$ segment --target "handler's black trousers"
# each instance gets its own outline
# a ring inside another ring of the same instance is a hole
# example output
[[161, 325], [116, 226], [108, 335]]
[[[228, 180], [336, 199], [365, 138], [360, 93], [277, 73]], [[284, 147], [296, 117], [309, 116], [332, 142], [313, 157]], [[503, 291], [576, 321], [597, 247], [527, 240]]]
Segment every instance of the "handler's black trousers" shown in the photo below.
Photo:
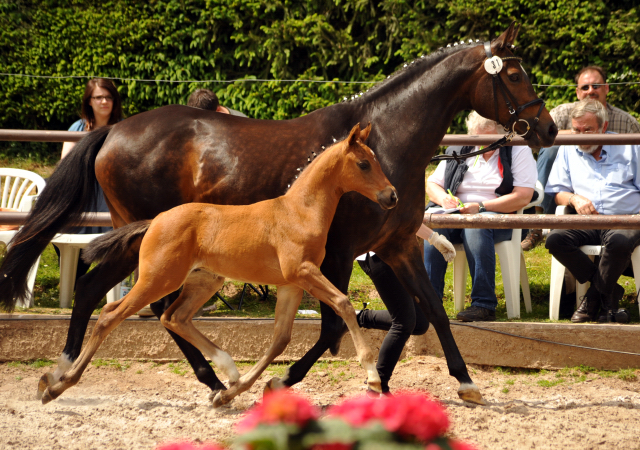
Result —
[[382, 392], [389, 392], [388, 384], [406, 342], [411, 335], [422, 335], [428, 330], [429, 324], [428, 320], [415, 301], [406, 291], [395, 275], [392, 269], [377, 256], [368, 256], [365, 261], [358, 261], [364, 272], [370, 277], [387, 309], [378, 311], [364, 310], [359, 315], [358, 320], [360, 327], [372, 329], [389, 330], [381, 346], [377, 364], [377, 369], [382, 382]]
[[[611, 293], [618, 280], [630, 262], [631, 255], [636, 246], [640, 245], [640, 230], [559, 230], [554, 230], [547, 236], [546, 247], [553, 256], [570, 271], [580, 283], [592, 282], [601, 294]], [[583, 245], [600, 245], [604, 247], [598, 264], [594, 263], [591, 259], [578, 248]]]

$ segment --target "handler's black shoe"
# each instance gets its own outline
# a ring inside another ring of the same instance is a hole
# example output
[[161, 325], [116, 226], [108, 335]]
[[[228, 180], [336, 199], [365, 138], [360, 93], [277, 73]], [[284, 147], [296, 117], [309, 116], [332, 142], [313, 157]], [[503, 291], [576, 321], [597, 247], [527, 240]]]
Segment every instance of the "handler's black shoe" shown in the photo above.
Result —
[[486, 308], [475, 306], [471, 306], [457, 314], [456, 318], [461, 321], [465, 322], [482, 321], [496, 321], [495, 311], [490, 310]]
[[571, 318], [572, 323], [594, 322], [598, 316], [598, 313], [600, 309], [601, 301], [601, 295], [593, 285], [591, 285], [584, 296], [580, 305]]

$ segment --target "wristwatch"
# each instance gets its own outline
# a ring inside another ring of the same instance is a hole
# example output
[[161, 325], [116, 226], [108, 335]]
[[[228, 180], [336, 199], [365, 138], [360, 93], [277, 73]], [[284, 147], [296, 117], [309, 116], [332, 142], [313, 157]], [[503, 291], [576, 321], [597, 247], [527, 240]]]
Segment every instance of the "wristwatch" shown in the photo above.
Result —
[[481, 202], [479, 202], [479, 213], [482, 213], [487, 211], [483, 203]]

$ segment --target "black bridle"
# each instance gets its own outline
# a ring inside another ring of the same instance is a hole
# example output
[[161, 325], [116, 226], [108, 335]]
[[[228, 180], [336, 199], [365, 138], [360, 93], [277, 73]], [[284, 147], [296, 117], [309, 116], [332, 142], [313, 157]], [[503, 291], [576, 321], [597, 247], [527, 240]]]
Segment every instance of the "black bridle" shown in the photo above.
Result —
[[[468, 153], [463, 156], [458, 154], [454, 151], [452, 155], [440, 155], [432, 157], [431, 162], [435, 162], [445, 160], [455, 160], [460, 164], [464, 159], [491, 151], [501, 147], [506, 143], [511, 141], [517, 135], [526, 139], [529, 134], [534, 132], [539, 122], [539, 118], [545, 105], [545, 101], [540, 98], [535, 99], [519, 106], [517, 101], [499, 75], [500, 70], [495, 73], [491, 73], [492, 77], [493, 93], [495, 104], [495, 110], [496, 122], [500, 124], [499, 117], [498, 96], [496, 91], [499, 89], [510, 113], [510, 117], [505, 127], [509, 131], [506, 135], [497, 141], [486, 147], [480, 150]], [[525, 119], [519, 118], [519, 114], [527, 108], [540, 102], [540, 107], [532, 125]], [[484, 48], [487, 59], [493, 58], [491, 50], [490, 42], [486, 41], [484, 44]], [[521, 134], [516, 131], [515, 127], [518, 122], [524, 122], [527, 128], [525, 132]], [[514, 60], [521, 62], [522, 58], [514, 56], [500, 57], [501, 61]]]

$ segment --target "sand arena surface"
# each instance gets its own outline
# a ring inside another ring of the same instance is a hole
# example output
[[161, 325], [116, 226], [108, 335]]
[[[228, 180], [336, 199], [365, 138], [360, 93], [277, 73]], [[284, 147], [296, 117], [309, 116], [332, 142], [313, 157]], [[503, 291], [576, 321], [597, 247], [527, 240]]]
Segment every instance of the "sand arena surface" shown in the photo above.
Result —
[[[52, 368], [35, 368], [25, 364], [5, 363], [0, 365], [0, 449], [152, 449], [159, 443], [179, 439], [226, 443], [233, 438], [234, 425], [255, 402], [260, 400], [265, 382], [273, 376], [282, 374], [287, 365], [271, 366], [249, 392], [240, 395], [228, 406], [214, 410], [208, 400], [208, 389], [199, 383], [186, 363], [165, 363], [113, 361], [97, 360], [105, 365], [90, 365], [79, 384], [48, 405], [42, 405], [35, 397], [37, 382], [42, 373]], [[640, 371], [626, 373], [631, 382], [616, 377], [574, 370], [539, 372], [519, 372], [469, 365], [470, 372], [489, 404], [483, 407], [467, 404], [457, 398], [457, 381], [449, 376], [444, 358], [418, 356], [400, 363], [391, 384], [392, 389], [425, 390], [438, 398], [446, 405], [452, 420], [452, 434], [457, 438], [474, 441], [482, 449], [640, 449]], [[365, 371], [355, 362], [317, 363], [305, 380], [294, 387], [295, 391], [307, 396], [317, 405], [323, 407], [340, 402], [343, 398], [364, 393]], [[249, 369], [249, 365], [239, 365], [242, 374]]]

